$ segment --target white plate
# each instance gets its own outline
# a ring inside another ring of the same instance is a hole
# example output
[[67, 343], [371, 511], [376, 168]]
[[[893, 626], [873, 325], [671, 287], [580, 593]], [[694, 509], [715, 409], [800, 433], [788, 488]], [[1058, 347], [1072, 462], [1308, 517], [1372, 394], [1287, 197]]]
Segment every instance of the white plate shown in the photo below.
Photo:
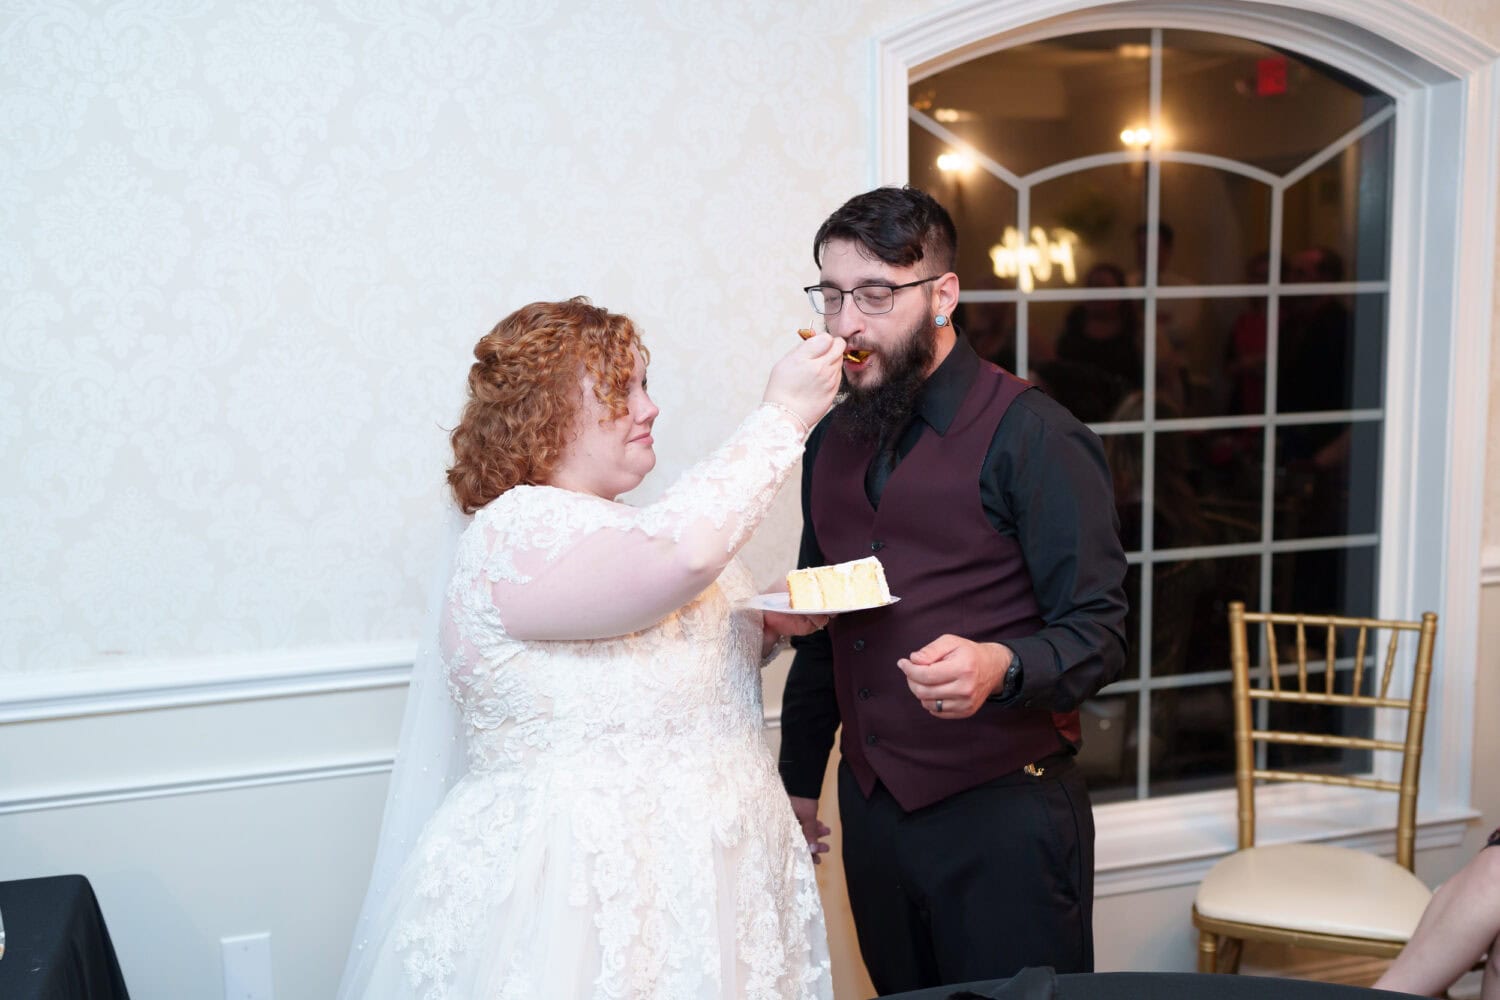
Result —
[[743, 606], [764, 611], [773, 611], [785, 613], [810, 615], [817, 614], [834, 614], [865, 610], [881, 607], [898, 602], [900, 598], [894, 596], [887, 602], [844, 608], [794, 609], [790, 607], [788, 592], [774, 592], [758, 595], [743, 602]]

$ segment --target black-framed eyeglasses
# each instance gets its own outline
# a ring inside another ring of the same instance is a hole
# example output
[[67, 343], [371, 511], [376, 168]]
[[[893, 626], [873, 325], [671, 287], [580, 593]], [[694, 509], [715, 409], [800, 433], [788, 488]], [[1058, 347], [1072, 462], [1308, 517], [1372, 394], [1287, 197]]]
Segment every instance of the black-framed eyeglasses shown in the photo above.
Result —
[[891, 312], [894, 306], [895, 292], [939, 279], [941, 274], [898, 285], [876, 284], [863, 284], [847, 290], [826, 284], [811, 285], [804, 288], [814, 309], [822, 315], [831, 316], [838, 314], [842, 310], [844, 295], [850, 296], [859, 310], [868, 315], [878, 315]]

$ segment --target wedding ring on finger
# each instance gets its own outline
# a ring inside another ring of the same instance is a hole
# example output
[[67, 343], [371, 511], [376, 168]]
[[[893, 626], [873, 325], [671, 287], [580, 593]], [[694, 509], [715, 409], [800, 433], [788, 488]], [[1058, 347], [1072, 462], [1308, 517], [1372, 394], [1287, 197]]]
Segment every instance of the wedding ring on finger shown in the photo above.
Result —
[[943, 699], [939, 699], [935, 701], [934, 712], [936, 714], [941, 714], [943, 710]]

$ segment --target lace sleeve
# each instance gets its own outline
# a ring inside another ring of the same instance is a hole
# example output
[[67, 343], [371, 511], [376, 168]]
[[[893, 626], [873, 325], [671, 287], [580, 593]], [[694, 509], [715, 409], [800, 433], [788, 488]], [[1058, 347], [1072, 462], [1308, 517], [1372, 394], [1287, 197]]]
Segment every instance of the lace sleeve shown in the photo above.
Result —
[[591, 639], [630, 633], [650, 625], [686, 603], [713, 582], [756, 527], [800, 457], [807, 427], [782, 407], [766, 404], [756, 409], [716, 451], [682, 475], [659, 501], [642, 509], [556, 489], [519, 487], [480, 513], [485, 526], [486, 568], [494, 604], [507, 633], [515, 639]]

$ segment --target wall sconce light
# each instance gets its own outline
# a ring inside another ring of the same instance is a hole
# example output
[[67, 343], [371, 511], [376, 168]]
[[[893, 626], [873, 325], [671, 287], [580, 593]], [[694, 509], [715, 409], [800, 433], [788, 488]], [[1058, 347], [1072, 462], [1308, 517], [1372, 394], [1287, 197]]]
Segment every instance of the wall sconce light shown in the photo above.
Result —
[[1150, 129], [1144, 126], [1125, 128], [1120, 134], [1121, 142], [1130, 149], [1142, 149], [1150, 145], [1153, 137]]
[[945, 173], [959, 173], [968, 171], [973, 165], [973, 160], [967, 153], [950, 151], [939, 155], [936, 160], [936, 164], [939, 170]]

